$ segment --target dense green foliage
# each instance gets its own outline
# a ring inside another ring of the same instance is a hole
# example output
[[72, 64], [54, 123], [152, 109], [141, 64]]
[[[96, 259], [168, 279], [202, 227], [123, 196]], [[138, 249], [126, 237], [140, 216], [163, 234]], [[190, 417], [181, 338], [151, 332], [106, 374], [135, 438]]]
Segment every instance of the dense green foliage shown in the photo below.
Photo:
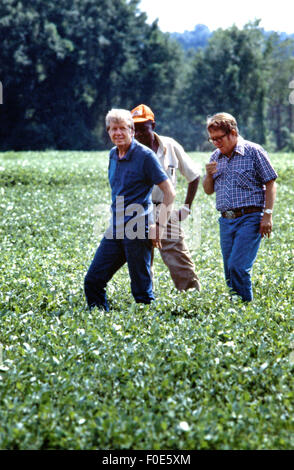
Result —
[[[3, 346], [3, 363], [0, 356], [0, 449], [293, 449], [293, 375], [294, 353], [293, 310], [293, 154], [276, 154], [271, 159], [279, 174], [273, 237], [262, 242], [253, 275], [255, 301], [248, 306], [237, 300], [230, 302], [223, 276], [214, 198], [206, 195], [200, 187], [194, 204], [201, 212], [201, 243], [196, 243], [200, 232], [199, 224], [186, 233], [203, 289], [201, 293], [190, 291], [181, 294], [174, 289], [166, 269], [157, 252], [155, 262], [155, 289], [157, 300], [152, 306], [136, 306], [131, 295], [126, 267], [120, 270], [109, 284], [108, 291], [112, 310], [107, 314], [87, 311], [83, 291], [83, 279], [100, 238], [99, 231], [102, 214], [96, 209], [111, 201], [107, 181], [107, 152], [28, 152], [18, 153], [8, 152], [0, 155], [0, 191], [1, 195], [0, 260], [0, 342]], [[182, 204], [186, 185], [180, 178], [176, 201]], [[191, 156], [203, 167], [209, 155], [196, 153]]]
[[146, 24], [146, 15], [137, 11], [138, 0], [127, 1], [123, 0], [48, 0], [9, 0], [0, 4], [0, 79], [3, 84], [3, 101], [0, 124], [1, 148], [25, 149], [46, 148], [64, 149], [68, 148], [85, 149], [98, 147], [105, 148], [104, 117], [110, 106], [132, 107], [140, 101], [158, 100], [158, 106], [163, 106], [174, 86], [178, 64], [176, 45], [160, 32], [156, 25], [150, 26]]
[[150, 26], [146, 21], [146, 14], [141, 12], [139, 0], [6, 0], [0, 4], [0, 81], [3, 88], [3, 102], [0, 106], [0, 149], [26, 150], [41, 149], [105, 149], [108, 141], [104, 128], [104, 116], [111, 107], [131, 108], [145, 102], [154, 110], [157, 121], [164, 133], [176, 137], [188, 150], [206, 149], [205, 120], [208, 114], [224, 110], [236, 114], [241, 130], [248, 139], [265, 142], [274, 150], [294, 150], [294, 112], [289, 100], [289, 85], [294, 76], [294, 39], [274, 33], [266, 34], [256, 22], [248, 25], [241, 30], [234, 26], [225, 30], [220, 29], [210, 34], [206, 27], [199, 25], [195, 29], [197, 40], [188, 52], [179, 37], [162, 33], [156, 22]]

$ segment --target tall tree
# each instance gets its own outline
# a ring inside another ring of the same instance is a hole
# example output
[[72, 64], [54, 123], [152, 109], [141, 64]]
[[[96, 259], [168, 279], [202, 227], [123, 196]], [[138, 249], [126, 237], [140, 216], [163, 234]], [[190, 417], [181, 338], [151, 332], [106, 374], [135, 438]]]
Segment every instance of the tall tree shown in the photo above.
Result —
[[[264, 125], [265, 115], [265, 102], [266, 84], [263, 72], [266, 66], [266, 55], [267, 51], [265, 39], [257, 23], [247, 25], [242, 31], [235, 26], [226, 30], [218, 29], [210, 39], [207, 47], [197, 52], [192, 62], [191, 72], [188, 76], [185, 95], [186, 115], [195, 116], [194, 120], [190, 121], [190, 125], [199, 126], [199, 117], [204, 124], [207, 115], [222, 111], [228, 112], [236, 116], [242, 131], [249, 138], [264, 144], [266, 138]], [[204, 140], [204, 132], [198, 138]]]
[[289, 85], [294, 78], [294, 40], [290, 38], [282, 40], [277, 33], [273, 33], [269, 39], [270, 55], [269, 60], [270, 72], [268, 76], [268, 128], [273, 133], [275, 146], [277, 150], [285, 149], [286, 150], [294, 150], [294, 129], [293, 104], [290, 103], [289, 98], [290, 92]]

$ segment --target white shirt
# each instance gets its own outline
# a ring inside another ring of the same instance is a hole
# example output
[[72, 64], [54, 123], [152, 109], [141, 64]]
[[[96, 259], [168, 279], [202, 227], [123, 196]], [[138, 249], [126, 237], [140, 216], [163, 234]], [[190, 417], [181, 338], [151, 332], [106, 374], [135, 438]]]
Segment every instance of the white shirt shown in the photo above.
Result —
[[[167, 174], [174, 187], [176, 187], [177, 179], [177, 169], [182, 174], [189, 183], [193, 181], [200, 176], [196, 163], [188, 156], [181, 145], [173, 139], [169, 137], [159, 136], [154, 132], [155, 137], [159, 145], [156, 156]], [[152, 193], [152, 202], [163, 202], [163, 193], [158, 186], [154, 186]]]

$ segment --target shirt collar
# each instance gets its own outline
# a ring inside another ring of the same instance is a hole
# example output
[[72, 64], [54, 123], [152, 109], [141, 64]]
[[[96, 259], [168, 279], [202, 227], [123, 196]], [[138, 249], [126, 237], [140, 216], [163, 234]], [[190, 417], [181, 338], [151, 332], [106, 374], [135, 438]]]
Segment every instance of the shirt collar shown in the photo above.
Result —
[[237, 144], [234, 150], [234, 152], [239, 154], [243, 156], [245, 155], [245, 142], [242, 136], [238, 136], [238, 139]]
[[[242, 136], [241, 137], [239, 134], [237, 143], [233, 151], [233, 155], [237, 153], [244, 157], [245, 153], [245, 142]], [[219, 149], [216, 150], [217, 154], [217, 158], [221, 158], [225, 156], [226, 155], [223, 155]]]
[[167, 151], [167, 148], [163, 143], [158, 134], [154, 132], [154, 135], [158, 143], [160, 152], [161, 154], [165, 155]]
[[118, 161], [130, 160], [131, 158], [132, 153], [136, 144], [134, 138], [132, 138], [132, 141], [130, 146], [127, 152], [124, 156], [123, 158], [119, 158], [118, 155], [118, 150], [116, 146], [116, 156]]

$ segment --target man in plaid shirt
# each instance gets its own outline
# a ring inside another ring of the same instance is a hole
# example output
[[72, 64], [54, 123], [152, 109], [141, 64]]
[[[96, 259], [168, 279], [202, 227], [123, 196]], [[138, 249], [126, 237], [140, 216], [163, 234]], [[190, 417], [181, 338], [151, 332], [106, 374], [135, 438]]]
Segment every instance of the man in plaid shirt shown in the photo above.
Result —
[[220, 239], [226, 282], [231, 291], [236, 293], [245, 301], [251, 301], [253, 297], [250, 272], [256, 258], [261, 239], [265, 236], [270, 236], [272, 229], [272, 214], [276, 193], [276, 182], [277, 174], [272, 167], [265, 150], [257, 144], [245, 140], [240, 136], [235, 118], [227, 113], [219, 113], [207, 119], [207, 129], [210, 136], [210, 140], [217, 148], [206, 167], [206, 174], [203, 181], [204, 191], [208, 194], [216, 193], [216, 208], [222, 214], [219, 220], [220, 228]]

